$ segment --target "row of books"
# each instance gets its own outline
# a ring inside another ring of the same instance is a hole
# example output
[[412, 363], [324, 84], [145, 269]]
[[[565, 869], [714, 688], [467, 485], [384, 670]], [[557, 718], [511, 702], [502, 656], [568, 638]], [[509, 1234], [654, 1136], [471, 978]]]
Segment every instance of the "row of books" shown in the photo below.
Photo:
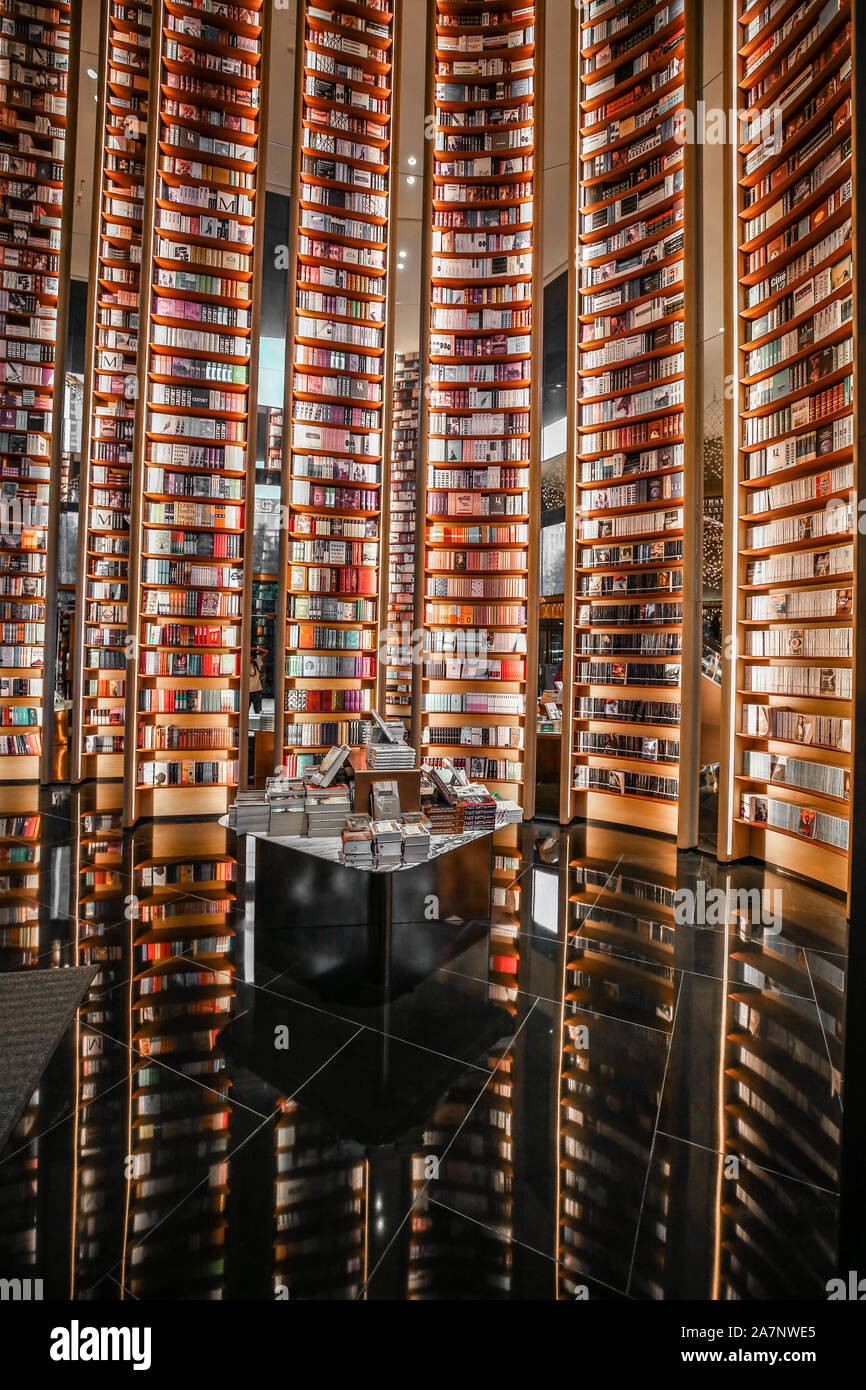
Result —
[[633, 773], [626, 770], [597, 768], [575, 763], [573, 770], [573, 788], [579, 791], [600, 792], [616, 795], [675, 802], [679, 795], [679, 780], [675, 777], [666, 777], [643, 773]]
[[806, 805], [799, 805], [760, 794], [744, 794], [741, 803], [741, 813], [743, 820], [751, 824], [784, 831], [807, 840], [816, 841], [846, 851], [849, 844], [849, 821], [840, 817], [831, 815]]
[[791, 757], [785, 754], [769, 753], [746, 749], [743, 753], [742, 773], [744, 777], [768, 783], [780, 783], [820, 794], [846, 800], [850, 799], [850, 785], [851, 775], [848, 769], [810, 760]]
[[745, 703], [741, 711], [741, 732], [747, 738], [792, 742], [803, 745], [835, 749], [841, 752], [851, 752], [851, 720], [846, 717], [806, 714], [776, 706], [760, 705]]

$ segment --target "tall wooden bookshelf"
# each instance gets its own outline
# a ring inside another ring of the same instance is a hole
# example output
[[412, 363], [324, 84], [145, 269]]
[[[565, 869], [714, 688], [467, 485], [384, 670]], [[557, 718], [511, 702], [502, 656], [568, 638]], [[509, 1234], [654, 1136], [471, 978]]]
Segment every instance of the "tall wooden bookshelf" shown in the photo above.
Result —
[[333, 742], [361, 746], [366, 740], [369, 710], [377, 698], [379, 656], [387, 620], [387, 590], [388, 478], [397, 101], [394, 80], [399, 30], [390, 0], [335, 0], [326, 8], [303, 2], [298, 7], [296, 115], [285, 388], [283, 499], [289, 522], [281, 537], [281, 572], [285, 577], [277, 615], [277, 631], [285, 634], [285, 661], [279, 665], [275, 687], [275, 746], [290, 773], [316, 761]]
[[419, 355], [415, 353], [397, 353], [394, 358], [390, 474], [390, 520], [388, 542], [388, 591], [387, 636], [383, 669], [384, 695], [380, 689], [379, 701], [389, 717], [402, 718], [408, 729], [411, 725], [412, 688], [412, 632], [414, 624], [415, 561], [417, 532], [417, 494], [419, 383]]
[[735, 576], [736, 673], [730, 684], [732, 748], [728, 771], [731, 812], [730, 855], [759, 857], [843, 891], [847, 889], [850, 818], [856, 538], [854, 352], [853, 313], [851, 7], [848, 0], [784, 7], [769, 16], [756, 5], [740, 5], [737, 39], [739, 104], [750, 118], [740, 126], [736, 164], [738, 265], [736, 526], [729, 557]]
[[142, 324], [133, 474], [130, 629], [137, 643], [128, 667], [126, 725], [136, 735], [125, 739], [126, 818], [223, 812], [245, 766], [251, 585], [244, 580], [252, 545], [252, 511], [245, 502], [254, 485], [258, 316], [264, 200], [265, 110], [269, 9], [261, 2], [203, 9], [174, 0], [154, 3], [142, 280]]
[[79, 16], [69, 3], [23, 5], [16, 0], [0, 0], [0, 465], [0, 778], [39, 779], [43, 754], [50, 754], [53, 708], [53, 594], [56, 571], [68, 269], [71, 238]]
[[125, 734], [131, 490], [138, 369], [138, 345], [151, 34], [151, 5], [122, 6], [103, 0], [101, 19], [92, 259], [89, 295], [80, 482], [78, 588], [82, 621], [75, 650], [70, 779], [122, 777]]
[[505, 796], [518, 798], [529, 815], [534, 807], [534, 721], [537, 679], [537, 618], [540, 332], [533, 307], [541, 300], [540, 181], [536, 177], [536, 135], [541, 129], [543, 2], [436, 0], [431, 4], [427, 108], [433, 115], [433, 157], [427, 168], [424, 282], [429, 318], [422, 335], [424, 389], [420, 425], [423, 455], [418, 514], [425, 519], [424, 545], [417, 546], [416, 627], [424, 630], [423, 666], [416, 669], [412, 724], [423, 751], [431, 745]]
[[694, 105], [695, 42], [689, 39], [689, 4], [675, 0], [667, 5], [619, 4], [595, 18], [573, 13], [573, 133], [577, 151], [571, 198], [575, 253], [569, 339], [570, 367], [567, 539], [569, 574], [566, 597], [566, 679], [561, 820], [582, 817], [647, 828], [694, 843], [694, 796], [679, 781], [692, 778], [684, 702], [696, 656], [696, 472], [691, 437], [694, 388], [686, 389], [686, 361], [695, 362], [695, 326], [685, 293], [690, 263], [690, 156], [682, 123], [684, 107]]

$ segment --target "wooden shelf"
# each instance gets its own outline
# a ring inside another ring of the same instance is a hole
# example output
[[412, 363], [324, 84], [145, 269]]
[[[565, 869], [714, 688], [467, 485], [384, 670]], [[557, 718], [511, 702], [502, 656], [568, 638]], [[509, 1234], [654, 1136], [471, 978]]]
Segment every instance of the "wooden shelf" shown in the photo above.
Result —
[[[846, 886], [849, 804], [841, 783], [852, 757], [838, 745], [850, 744], [852, 702], [817, 679], [825, 668], [848, 673], [853, 657], [852, 616], [837, 612], [834, 589], [852, 589], [853, 559], [835, 574], [817, 558], [853, 544], [849, 529], [811, 537], [799, 534], [822, 525], [827, 502], [846, 504], [855, 483], [852, 450], [857, 431], [851, 394], [853, 320], [840, 312], [852, 289], [851, 201], [842, 195], [850, 170], [850, 4], [844, 0], [804, 50], [798, 47], [818, 18], [820, 6], [814, 5], [748, 73], [745, 64], [780, 27], [793, 7], [785, 4], [739, 51], [739, 105], [758, 115], [777, 106], [779, 94], [803, 73], [809, 74], [796, 99], [784, 108], [784, 140], [751, 171], [745, 167], [755, 142], [749, 141], [735, 154], [741, 241], [737, 250], [740, 309], [735, 325], [740, 364], [736, 432], [740, 438], [734, 552], [737, 567], [734, 597], [739, 665], [732, 681], [731, 837], [734, 857], [754, 855], [841, 889]], [[845, 641], [838, 655], [748, 655], [753, 636], [781, 630], [807, 634], [825, 627]], [[815, 680], [814, 693], [746, 690], [744, 666], [770, 673], [792, 669]], [[800, 762], [824, 778], [812, 790], [781, 779]], [[749, 387], [772, 380], [775, 398], [749, 407]], [[801, 153], [832, 118], [833, 131]], [[788, 596], [783, 612], [769, 599], [772, 594]], [[763, 228], [756, 220], [772, 207], [773, 221]], [[754, 461], [765, 463], [759, 476], [746, 476]], [[813, 375], [809, 364], [821, 354], [821, 376]], [[741, 24], [755, 10], [741, 3]], [[753, 321], [762, 331], [749, 337]], [[772, 567], [787, 577], [772, 579]]]
[[[389, 522], [390, 373], [395, 242], [393, 189], [397, 137], [392, 86], [398, 34], [389, 10], [336, 0], [330, 22], [307, 0], [298, 6], [296, 115], [293, 216], [291, 228], [283, 449], [283, 498], [290, 522], [280, 548], [282, 573], [275, 630], [285, 632], [285, 660], [275, 672], [277, 753], [290, 774], [319, 759], [331, 741], [363, 746], [368, 713], [385, 672], [378, 664], [387, 624], [387, 587], [381, 584]], [[322, 737], [313, 744], [299, 744], [291, 731], [298, 725], [320, 725]], [[331, 645], [335, 634], [358, 634], [358, 647]], [[373, 586], [357, 583], [362, 570], [374, 572]], [[302, 642], [291, 631], [297, 624], [311, 631]], [[371, 646], [362, 646], [362, 633], [375, 635]]]
[[[53, 733], [54, 651], [56, 628], [57, 519], [59, 514], [68, 268], [73, 216], [68, 193], [73, 182], [79, 25], [69, 3], [33, 7], [25, 22], [14, 0], [0, 0], [4, 38], [3, 121], [4, 180], [0, 269], [4, 284], [15, 287], [4, 295], [4, 328], [0, 348], [0, 404], [9, 423], [0, 428], [0, 475], [3, 487], [3, 534], [0, 552], [0, 621], [4, 665], [0, 666], [0, 780], [39, 779], [41, 760], [48, 760]], [[12, 724], [13, 710], [25, 717]]]
[[[239, 22], [230, 13], [209, 12], [203, 24], [219, 38], [189, 31], [190, 8], [171, 0], [154, 5], [148, 116], [147, 165], [140, 178], [145, 190], [140, 320], [146, 340], [138, 354], [138, 395], [133, 456], [131, 534], [133, 541], [130, 628], [138, 637], [134, 661], [124, 663], [128, 674], [125, 761], [128, 822], [145, 815], [188, 815], [223, 810], [246, 765], [246, 653], [249, 648], [251, 584], [243, 584], [245, 557], [252, 544], [252, 515], [245, 502], [254, 476], [256, 382], [265, 135], [260, 99], [267, 71], [268, 7], [258, 0], [246, 6], [256, 20]], [[152, 747], [170, 725], [213, 746], [197, 748]], [[225, 101], [213, 95], [216, 70]], [[220, 168], [232, 170], [230, 183], [220, 177]]]
[[[424, 664], [413, 673], [413, 730], [428, 757], [452, 755], [477, 780], [500, 786], [531, 814], [534, 798], [535, 719], [527, 720], [525, 710], [535, 708], [537, 501], [539, 333], [534, 305], [539, 303], [540, 186], [537, 179], [542, 61], [542, 15], [532, 3], [516, 8], [503, 0], [462, 4], [458, 23], [450, 0], [437, 0], [430, 6], [428, 108], [433, 116], [434, 146], [425, 189], [425, 235], [422, 295], [429, 307], [421, 373], [429, 386], [420, 405], [423, 461], [419, 515], [425, 522], [424, 546], [419, 541], [415, 573], [415, 627], [424, 631]], [[518, 567], [475, 568], [474, 554], [519, 555]], [[440, 741], [459, 723], [491, 741], [472, 745]], [[510, 46], [497, 42], [507, 21]], [[464, 419], [472, 433], [451, 432]], [[450, 44], [465, 37], [470, 48]]]

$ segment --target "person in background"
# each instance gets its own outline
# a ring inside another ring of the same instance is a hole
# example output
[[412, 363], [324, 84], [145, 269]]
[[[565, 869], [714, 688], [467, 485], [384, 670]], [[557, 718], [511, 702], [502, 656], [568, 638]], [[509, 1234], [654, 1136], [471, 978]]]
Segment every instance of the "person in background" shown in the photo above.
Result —
[[250, 662], [249, 673], [249, 690], [253, 713], [260, 716], [262, 709], [262, 684], [261, 671], [257, 657], [253, 656]]

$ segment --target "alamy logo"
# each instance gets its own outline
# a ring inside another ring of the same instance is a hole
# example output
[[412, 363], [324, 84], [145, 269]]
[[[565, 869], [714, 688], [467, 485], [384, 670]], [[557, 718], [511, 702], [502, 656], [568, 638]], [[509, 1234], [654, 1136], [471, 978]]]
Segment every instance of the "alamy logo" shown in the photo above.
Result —
[[78, 1361], [133, 1362], [133, 1370], [148, 1370], [151, 1365], [151, 1342], [152, 1330], [148, 1327], [137, 1326], [127, 1327], [108, 1327], [80, 1326], [78, 1320], [73, 1320], [69, 1327], [55, 1327], [51, 1333], [50, 1358], [55, 1361]]
[[0, 1278], [0, 1301], [41, 1301], [43, 1297], [43, 1279]]
[[720, 926], [740, 922], [762, 930], [769, 935], [779, 934], [782, 926], [781, 890], [707, 888], [705, 882], [699, 881], [696, 891], [686, 888], [678, 888], [674, 894], [674, 920], [677, 925]]
[[827, 1297], [828, 1301], [866, 1301], [866, 1278], [860, 1278], [857, 1271], [848, 1271], [847, 1280], [839, 1277], [828, 1280], [826, 1284]]

